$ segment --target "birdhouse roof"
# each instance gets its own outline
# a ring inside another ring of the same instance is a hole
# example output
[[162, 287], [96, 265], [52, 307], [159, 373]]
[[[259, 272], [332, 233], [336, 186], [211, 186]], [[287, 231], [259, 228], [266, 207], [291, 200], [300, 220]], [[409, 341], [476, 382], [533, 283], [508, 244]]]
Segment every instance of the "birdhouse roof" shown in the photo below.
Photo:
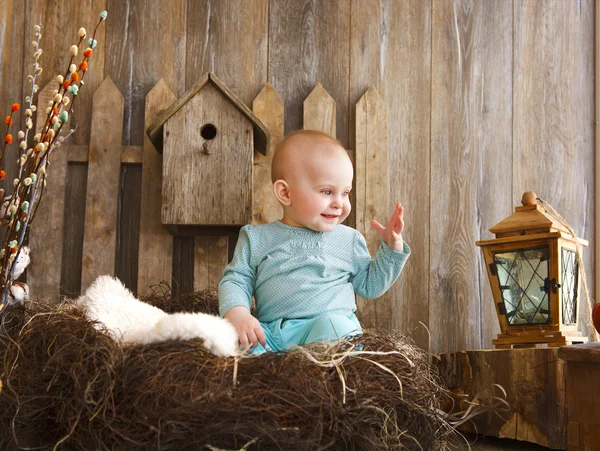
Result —
[[168, 120], [209, 83], [210, 83], [228, 99], [253, 125], [254, 145], [254, 149], [264, 155], [267, 155], [270, 138], [270, 133], [268, 129], [252, 111], [228, 88], [224, 84], [214, 73], [207, 72], [199, 81], [168, 108], [159, 114], [155, 121], [147, 130], [147, 134], [157, 151], [162, 153], [163, 147], [163, 127], [166, 121]]

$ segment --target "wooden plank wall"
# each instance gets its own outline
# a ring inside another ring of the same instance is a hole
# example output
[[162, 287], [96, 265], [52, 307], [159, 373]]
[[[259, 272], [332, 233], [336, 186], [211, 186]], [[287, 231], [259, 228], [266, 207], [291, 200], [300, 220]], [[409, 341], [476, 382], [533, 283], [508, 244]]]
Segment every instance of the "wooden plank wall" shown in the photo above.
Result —
[[[475, 240], [491, 238], [488, 228], [511, 213], [525, 190], [533, 190], [557, 209], [582, 237], [594, 244], [593, 177], [593, 73], [594, 0], [390, 0], [384, 1], [240, 0], [93, 0], [70, 5], [67, 15], [56, 12], [67, 7], [57, 0], [0, 0], [0, 107], [7, 108], [23, 91], [22, 74], [28, 70], [31, 25], [43, 24], [41, 88], [65, 65], [66, 52], [80, 25], [90, 29], [101, 9], [109, 12], [76, 114], [78, 128], [71, 142], [75, 147], [90, 145], [92, 95], [105, 77], [110, 77], [124, 98], [122, 145], [139, 152], [144, 144], [145, 98], [161, 78], [177, 98], [207, 71], [212, 71], [249, 106], [268, 82], [283, 103], [273, 119], [277, 137], [304, 126], [304, 101], [320, 82], [335, 104], [335, 133], [354, 158], [356, 103], [372, 85], [386, 103], [388, 114], [389, 209], [399, 200], [406, 206], [406, 239], [413, 253], [401, 278], [380, 303], [362, 311], [364, 325], [411, 332], [417, 343], [436, 351], [485, 348], [499, 331], [486, 274]], [[137, 282], [151, 283], [138, 269], [143, 191], [141, 158], [121, 165], [116, 232], [115, 273], [133, 290], [145, 291]], [[60, 293], [72, 295], [87, 287], [81, 286], [86, 192], [89, 174], [87, 159], [69, 158], [66, 172], [64, 230]], [[172, 272], [176, 290], [185, 291], [216, 284], [229, 251], [226, 236], [180, 237], [172, 239]], [[590, 288], [594, 289], [592, 251], [584, 255]], [[588, 312], [583, 304], [581, 318]]]

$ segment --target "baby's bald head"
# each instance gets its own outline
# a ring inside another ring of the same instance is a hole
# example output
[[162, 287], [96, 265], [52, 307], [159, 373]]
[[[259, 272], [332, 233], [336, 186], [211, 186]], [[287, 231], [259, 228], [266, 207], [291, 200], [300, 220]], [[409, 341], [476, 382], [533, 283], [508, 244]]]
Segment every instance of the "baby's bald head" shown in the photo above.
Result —
[[305, 168], [307, 163], [314, 162], [324, 156], [331, 156], [339, 153], [349, 159], [346, 151], [339, 141], [332, 137], [322, 132], [313, 130], [298, 130], [285, 137], [277, 147], [273, 157], [271, 169], [272, 182], [282, 179], [288, 180], [295, 174], [299, 173]]

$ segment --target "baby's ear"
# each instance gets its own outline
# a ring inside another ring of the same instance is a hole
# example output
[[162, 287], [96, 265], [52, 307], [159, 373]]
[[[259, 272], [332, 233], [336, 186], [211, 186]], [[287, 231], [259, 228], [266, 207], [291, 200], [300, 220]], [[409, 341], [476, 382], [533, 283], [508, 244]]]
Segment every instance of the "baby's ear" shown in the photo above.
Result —
[[284, 179], [280, 179], [275, 181], [273, 185], [274, 192], [276, 197], [280, 203], [284, 206], [289, 206], [291, 203], [291, 201], [288, 183]]

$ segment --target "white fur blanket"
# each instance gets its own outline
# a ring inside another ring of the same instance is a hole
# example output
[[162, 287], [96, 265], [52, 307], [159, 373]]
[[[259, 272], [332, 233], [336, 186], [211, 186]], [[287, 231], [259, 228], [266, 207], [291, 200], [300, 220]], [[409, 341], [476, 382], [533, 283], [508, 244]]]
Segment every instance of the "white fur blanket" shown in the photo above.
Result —
[[218, 356], [225, 356], [236, 355], [239, 351], [237, 335], [234, 328], [229, 321], [216, 316], [200, 313], [181, 313], [169, 314], [158, 308], [142, 302], [135, 298], [131, 292], [116, 278], [106, 275], [95, 280], [85, 293], [76, 300], [77, 306], [84, 311], [86, 317], [99, 323], [97, 327], [102, 329], [102, 325], [108, 330], [113, 338], [124, 343], [146, 344], [174, 339], [185, 340], [199, 338], [204, 341], [204, 345], [209, 351]]

